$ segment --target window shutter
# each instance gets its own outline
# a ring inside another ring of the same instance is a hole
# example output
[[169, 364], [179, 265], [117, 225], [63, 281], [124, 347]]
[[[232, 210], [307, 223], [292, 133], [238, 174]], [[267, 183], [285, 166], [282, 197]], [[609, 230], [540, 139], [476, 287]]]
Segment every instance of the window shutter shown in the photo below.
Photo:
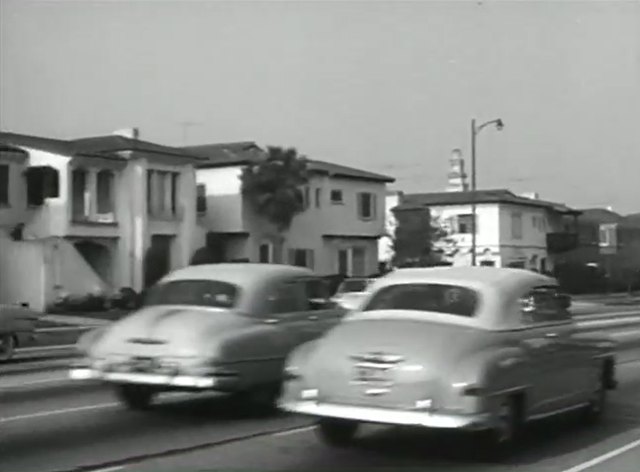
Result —
[[289, 249], [288, 252], [288, 260], [290, 265], [295, 265], [295, 249]]
[[307, 267], [311, 269], [314, 269], [315, 262], [314, 259], [314, 250], [310, 249], [308, 250], [307, 251]]
[[374, 220], [377, 216], [377, 195], [373, 193], [371, 194], [372, 204], [372, 217]]

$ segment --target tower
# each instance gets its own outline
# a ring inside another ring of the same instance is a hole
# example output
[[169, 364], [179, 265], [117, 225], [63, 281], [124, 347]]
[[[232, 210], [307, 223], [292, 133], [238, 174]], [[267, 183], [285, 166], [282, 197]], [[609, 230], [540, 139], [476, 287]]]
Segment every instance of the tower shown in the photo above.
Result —
[[467, 175], [464, 170], [464, 160], [460, 149], [454, 149], [449, 159], [450, 169], [448, 173], [448, 180], [447, 191], [452, 192], [469, 191], [469, 185], [467, 179]]

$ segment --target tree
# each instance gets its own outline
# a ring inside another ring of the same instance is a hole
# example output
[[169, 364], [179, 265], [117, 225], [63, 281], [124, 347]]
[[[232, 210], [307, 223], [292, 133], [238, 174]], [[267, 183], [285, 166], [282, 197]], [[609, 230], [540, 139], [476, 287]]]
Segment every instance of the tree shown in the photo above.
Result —
[[408, 205], [392, 210], [396, 220], [393, 238], [393, 264], [398, 267], [426, 267], [438, 265], [450, 265], [449, 257], [452, 246], [456, 246], [454, 251], [458, 251], [455, 241], [451, 239], [446, 227], [440, 221], [437, 217], [432, 217], [428, 208], [423, 206], [413, 206]]
[[308, 183], [307, 158], [299, 154], [295, 148], [285, 148], [269, 146], [266, 158], [254, 164], [246, 166], [243, 170], [241, 177], [243, 195], [247, 198], [258, 214], [262, 215], [280, 231], [286, 230], [290, 226], [294, 216], [304, 210], [304, 202], [301, 187]]

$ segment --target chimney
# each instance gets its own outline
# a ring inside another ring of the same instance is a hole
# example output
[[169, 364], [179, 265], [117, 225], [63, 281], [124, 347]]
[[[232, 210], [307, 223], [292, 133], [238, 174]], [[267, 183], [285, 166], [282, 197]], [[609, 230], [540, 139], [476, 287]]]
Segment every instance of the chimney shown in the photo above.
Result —
[[123, 137], [137, 140], [138, 138], [139, 140], [139, 129], [136, 127], [132, 127], [130, 128], [126, 128], [114, 131], [112, 134]]
[[521, 193], [520, 196], [525, 198], [537, 200], [539, 199], [539, 193], [535, 192], [524, 192], [526, 193]]
[[464, 160], [460, 149], [454, 149], [449, 159], [449, 165], [450, 169], [448, 173], [448, 183], [446, 191], [451, 192], [469, 191], [469, 185], [467, 179], [467, 175], [464, 170]]

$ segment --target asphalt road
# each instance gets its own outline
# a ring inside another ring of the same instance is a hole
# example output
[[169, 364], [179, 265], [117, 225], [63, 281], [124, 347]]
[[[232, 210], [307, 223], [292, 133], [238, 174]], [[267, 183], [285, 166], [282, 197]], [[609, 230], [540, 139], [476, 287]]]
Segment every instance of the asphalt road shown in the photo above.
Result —
[[525, 471], [581, 472], [580, 464], [592, 465], [588, 470], [622, 472], [637, 470], [640, 447], [624, 451], [602, 463], [590, 462], [640, 439], [640, 350], [626, 352], [623, 359], [630, 361], [620, 366], [621, 387], [610, 395], [610, 407], [605, 420], [597, 427], [585, 428], [572, 417], [541, 423], [531, 430], [520, 450], [503, 464], [481, 463], [473, 453], [473, 441], [465, 438], [437, 436], [408, 430], [373, 427], [366, 429], [354, 447], [346, 450], [332, 450], [316, 441], [309, 419], [281, 414], [261, 416], [242, 411], [226, 400], [210, 396], [170, 396], [152, 411], [144, 413], [127, 411], [115, 402], [109, 390], [104, 388], [45, 390], [2, 402], [0, 414], [0, 470], [16, 472], [43, 472], [102, 469], [111, 472], [220, 470], [225, 469], [272, 469], [291, 470], [373, 468], [410, 468], [438, 471], [444, 467], [456, 471], [508, 471], [516, 467]]

